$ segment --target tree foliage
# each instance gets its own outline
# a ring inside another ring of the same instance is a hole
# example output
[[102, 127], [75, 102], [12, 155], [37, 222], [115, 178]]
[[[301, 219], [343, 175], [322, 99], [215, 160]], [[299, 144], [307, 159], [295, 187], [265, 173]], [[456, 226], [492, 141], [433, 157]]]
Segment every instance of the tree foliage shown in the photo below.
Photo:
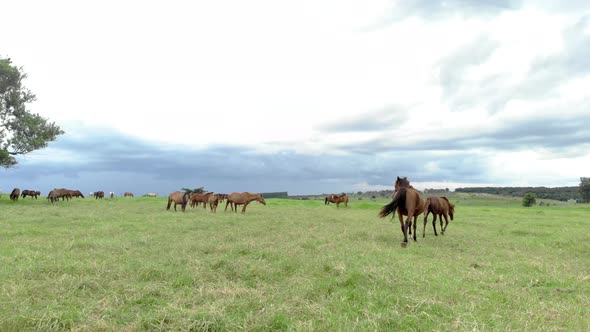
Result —
[[473, 193], [483, 193], [516, 197], [522, 197], [528, 193], [534, 193], [537, 198], [544, 199], [550, 199], [562, 201], [567, 201], [571, 199], [580, 200], [581, 202], [581, 197], [579, 188], [575, 186], [569, 187], [556, 187], [552, 188], [544, 187], [481, 187], [459, 188], [455, 189], [456, 192]]
[[204, 187], [201, 187], [193, 189], [185, 188], [180, 189], [185, 192], [190, 194], [193, 193], [204, 193], [205, 191]]
[[22, 69], [12, 65], [11, 58], [0, 58], [0, 165], [7, 168], [16, 165], [17, 162], [14, 156], [28, 153], [35, 150], [46, 147], [48, 142], [55, 140], [57, 136], [65, 133], [55, 123], [51, 122], [37, 114], [29, 112], [26, 107], [27, 104], [34, 101], [36, 97], [33, 93], [22, 85], [22, 81], [28, 76], [22, 72]]
[[533, 193], [527, 193], [523, 198], [522, 205], [526, 207], [528, 207], [532, 206], [536, 204], [536, 195]]
[[580, 180], [579, 188], [580, 194], [582, 198], [582, 201], [586, 203], [590, 203], [590, 178], [586, 177], [581, 177]]

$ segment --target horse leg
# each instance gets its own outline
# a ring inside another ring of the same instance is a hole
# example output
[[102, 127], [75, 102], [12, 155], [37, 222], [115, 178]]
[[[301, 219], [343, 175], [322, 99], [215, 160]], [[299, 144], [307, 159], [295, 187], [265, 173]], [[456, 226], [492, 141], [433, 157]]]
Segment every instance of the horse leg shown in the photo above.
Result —
[[[242, 212], [243, 213], [245, 213], [246, 208], [249, 203], [250, 202], [246, 202], [243, 207]], [[237, 207], [236, 210], [237, 212]]]
[[230, 203], [230, 202], [228, 199], [226, 202], [226, 206], [224, 212], [228, 211], [227, 210], [227, 208]]
[[427, 224], [427, 220], [428, 212], [425, 212], [423, 222], [423, 238], [425, 238], [425, 229]]
[[407, 244], [408, 240], [407, 234], [408, 232], [408, 230], [411, 226], [413, 215], [409, 211], [408, 216], [404, 225], [404, 240], [403, 242]]
[[416, 243], [417, 241], [417, 220], [418, 216], [414, 216], [413, 225], [413, 232], [414, 230], [413, 239]]
[[436, 224], [437, 214], [435, 213], [433, 213], [433, 219], [432, 223], [435, 236], [438, 236], [436, 229]]
[[405, 237], [405, 230], [403, 216], [398, 210], [398, 216], [400, 223], [402, 234], [404, 234]]
[[[444, 213], [443, 215], [442, 213], [440, 220], [441, 218], [441, 234], [445, 235], [444, 234], [444, 233], [447, 227], [449, 222], [448, 223], [448, 218], [446, 213]], [[445, 220], [445, 225], [443, 229], [442, 225], [443, 221], [442, 218], [443, 216]]]

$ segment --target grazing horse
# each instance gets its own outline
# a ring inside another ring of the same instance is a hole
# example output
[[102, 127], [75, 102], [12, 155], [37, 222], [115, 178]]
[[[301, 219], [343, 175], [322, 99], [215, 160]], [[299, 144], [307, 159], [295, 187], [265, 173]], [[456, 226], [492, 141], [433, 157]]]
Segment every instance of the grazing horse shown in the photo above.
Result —
[[[427, 222], [427, 218], [429, 213], [433, 213], [433, 218], [432, 223], [434, 231], [435, 236], [437, 236], [436, 225], [436, 221], [438, 215], [440, 220], [441, 233], [443, 236], [445, 230], [449, 223], [448, 218], [449, 215], [452, 222], [454, 215], [454, 209], [455, 205], [449, 202], [449, 200], [445, 197], [428, 197], [425, 203], [424, 214], [424, 218], [423, 237], [425, 237], [425, 230]], [[443, 216], [445, 220], [445, 224], [443, 228]]]
[[60, 189], [55, 189], [51, 190], [47, 197], [47, 199], [51, 201], [51, 203], [53, 203], [60, 200], [58, 199], [62, 197], [62, 200], [70, 199], [75, 191], [70, 190], [62, 188]]
[[245, 213], [246, 208], [249, 203], [254, 200], [258, 201], [264, 205], [266, 205], [265, 200], [261, 194], [258, 194], [246, 192], [241, 193], [233, 192], [227, 196], [227, 200], [226, 204], [225, 211], [227, 211], [227, 206], [231, 204], [231, 211], [237, 212], [237, 205], [244, 205], [241, 213]]
[[23, 190], [21, 194], [22, 198], [26, 198], [24, 197], [29, 196], [36, 198], [34, 199], [37, 199], [37, 196], [41, 194], [40, 193], [39, 191], [31, 190]]
[[112, 198], [116, 195], [115, 194], [114, 192], [109, 192], [109, 197]]
[[207, 203], [209, 202], [209, 197], [214, 194], [212, 193], [214, 192], [200, 193], [196, 193], [192, 192], [189, 197], [190, 201], [191, 208], [199, 205], [199, 203], [203, 203], [203, 208], [206, 208]]
[[189, 199], [189, 195], [188, 192], [185, 192], [178, 191], [170, 193], [168, 200], [167, 207], [166, 209], [169, 210], [171, 206], [172, 202], [174, 202], [174, 210], [177, 211], [176, 208], [177, 205], [180, 204], [182, 208], [182, 212], [185, 212], [185, 210], [187, 203]]
[[159, 196], [158, 193], [152, 192], [145, 194], [144, 197], [157, 197]]
[[10, 196], [10, 200], [17, 201], [20, 195], [20, 189], [18, 188], [14, 188], [11, 193]]
[[96, 191], [98, 192], [94, 192], [94, 195], [95, 199], [102, 198], [100, 199], [104, 198], [104, 192], [102, 191]]
[[[404, 235], [404, 240], [401, 247], [406, 247], [408, 242], [407, 236], [408, 230], [413, 224], [414, 231], [413, 238], [416, 242], [416, 227], [417, 217], [424, 211], [425, 203], [421, 198], [417, 190], [412, 187], [407, 179], [408, 178], [397, 178], [395, 185], [395, 191], [392, 197], [392, 202], [384, 206], [379, 213], [379, 217], [383, 218], [397, 210], [402, 232]], [[404, 224], [403, 215], [408, 217]]]
[[340, 203], [344, 203], [345, 207], [348, 207], [348, 203], [349, 199], [347, 195], [344, 193], [340, 195], [338, 195], [332, 194], [327, 196], [325, 199], [325, 205], [329, 205], [329, 203], [336, 203], [338, 209], [340, 204]]
[[134, 194], [131, 192], [125, 192], [123, 196], [126, 197], [134, 197]]
[[81, 191], [77, 190], [69, 190], [69, 193], [70, 197], [78, 197], [85, 198], [83, 194], [82, 195]]

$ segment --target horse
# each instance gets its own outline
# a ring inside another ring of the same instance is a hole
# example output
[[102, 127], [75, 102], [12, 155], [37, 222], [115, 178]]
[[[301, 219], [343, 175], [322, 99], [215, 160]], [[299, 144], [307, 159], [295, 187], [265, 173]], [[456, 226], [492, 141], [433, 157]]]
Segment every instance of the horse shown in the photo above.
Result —
[[159, 195], [160, 194], [153, 192], [149, 192], [151, 193], [148, 193], [142, 196], [147, 197], [158, 197]]
[[104, 192], [102, 191], [96, 191], [98, 192], [94, 192], [94, 195], [95, 199], [102, 198], [100, 199], [104, 198]]
[[114, 192], [109, 192], [109, 197], [112, 198], [116, 195], [115, 194]]
[[[40, 193], [40, 192], [33, 190], [23, 190], [21, 194], [22, 198], [25, 198], [26, 196], [30, 196], [35, 198], [36, 200], [38, 195], [40, 195]], [[39, 194], [37, 194], [38, 192]]]
[[171, 192], [169, 196], [166, 210], [169, 210], [171, 206], [172, 202], [174, 202], [174, 210], [177, 211], [176, 208], [177, 205], [180, 204], [182, 208], [182, 212], [185, 212], [185, 210], [187, 203], [189, 199], [189, 193], [187, 192], [175, 191], [177, 192]]
[[344, 203], [345, 207], [348, 207], [348, 200], [349, 202], [348, 196], [344, 193], [340, 195], [338, 195], [332, 194], [327, 196], [325, 199], [325, 205], [329, 205], [330, 201], [332, 203], [336, 203], [338, 209], [340, 204], [340, 203]]
[[126, 197], [134, 197], [134, 194], [131, 192], [125, 192], [123, 196]]
[[[423, 213], [425, 205], [417, 190], [412, 187], [406, 178], [397, 177], [395, 185], [395, 191], [392, 197], [392, 201], [381, 209], [378, 215], [383, 218], [397, 210], [402, 232], [404, 235], [404, 240], [401, 247], [406, 247], [408, 242], [407, 236], [408, 230], [412, 225], [412, 220], [414, 230], [413, 239], [417, 242], [416, 233], [416, 224], [418, 216]], [[408, 216], [404, 224], [403, 216]]]
[[69, 193], [70, 197], [78, 197], [85, 198], [83, 194], [82, 195], [81, 191], [77, 190], [69, 190]]
[[11, 193], [10, 196], [10, 200], [17, 201], [20, 195], [20, 189], [18, 188], [14, 188]]
[[[227, 206], [231, 204], [231, 211], [237, 212], [237, 205], [244, 205], [241, 213], [245, 213], [246, 208], [249, 203], [254, 200], [258, 201], [264, 205], [266, 205], [265, 200], [261, 194], [258, 194], [246, 192], [241, 193], [233, 192], [228, 195], [226, 204], [225, 211], [227, 211]], [[235, 211], [234, 210], [235, 207]]]
[[203, 203], [203, 207], [206, 208], [206, 206], [209, 200], [209, 198], [213, 193], [214, 192], [200, 193], [196, 193], [192, 192], [189, 197], [190, 201], [191, 208], [199, 205], [199, 203]]
[[64, 200], [71, 198], [74, 191], [62, 188], [60, 189], [54, 189], [50, 191], [47, 197], [47, 199], [51, 201], [51, 203], [53, 203], [60, 200], [58, 199], [61, 198]]
[[[423, 239], [425, 236], [425, 230], [427, 222], [427, 218], [429, 213], [433, 213], [433, 218], [432, 223], [434, 231], [435, 236], [437, 236], [436, 225], [437, 214], [440, 220], [441, 235], [444, 235], [444, 232], [449, 223], [448, 218], [449, 215], [452, 222], [454, 215], [454, 209], [455, 205], [449, 202], [449, 200], [445, 197], [428, 197], [425, 202], [424, 216]], [[443, 216], [445, 220], [445, 224], [443, 228]]]
[[222, 200], [223, 199], [223, 195], [221, 194], [211, 194], [213, 195], [209, 195], [208, 200], [209, 205], [212, 212], [216, 212], [218, 205]]

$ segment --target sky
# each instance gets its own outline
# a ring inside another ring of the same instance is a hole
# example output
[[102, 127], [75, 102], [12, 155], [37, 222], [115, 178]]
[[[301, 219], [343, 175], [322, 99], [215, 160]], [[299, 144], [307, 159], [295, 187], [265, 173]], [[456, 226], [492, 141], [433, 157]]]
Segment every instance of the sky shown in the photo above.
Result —
[[18, 157], [17, 167], [0, 170], [0, 188], [7, 193], [14, 187], [46, 191], [61, 187], [90, 191], [149, 193], [165, 194], [186, 187], [222, 192], [242, 191], [261, 192], [287, 191], [293, 195], [392, 189], [396, 176], [406, 176], [418, 189], [484, 186], [577, 186], [582, 176], [590, 176], [590, 5], [587, 1], [435, 0], [330, 0], [110, 1], [65, 1], [3, 0], [0, 24], [0, 56], [9, 57], [29, 75], [23, 84], [38, 96], [28, 109], [60, 125], [66, 133], [43, 149]]

